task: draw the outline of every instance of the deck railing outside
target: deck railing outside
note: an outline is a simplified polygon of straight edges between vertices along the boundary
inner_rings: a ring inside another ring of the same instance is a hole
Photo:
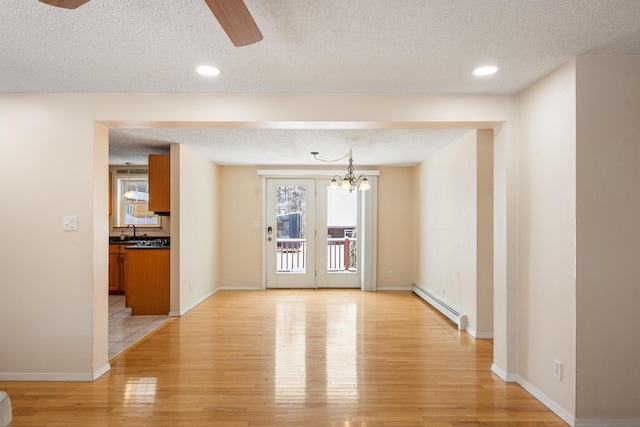
[[[346,237],[344,238],[327,238],[327,268],[328,272],[356,271],[356,248],[357,240]],[[306,239],[284,239],[278,238],[276,241],[276,267],[278,272],[301,272],[305,271],[305,263]]]

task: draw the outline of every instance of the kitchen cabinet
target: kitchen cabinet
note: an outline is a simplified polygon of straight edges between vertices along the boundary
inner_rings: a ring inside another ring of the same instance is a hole
[[[148,174],[149,190],[149,194],[148,207],[150,211],[160,215],[168,215],[170,211],[170,154],[151,154],[148,158],[148,164],[149,170]]]
[[[132,315],[168,315],[170,310],[170,250],[166,248],[144,248],[130,247],[126,250],[127,258],[127,281],[126,306],[132,308]]]
[[[125,247],[127,245],[119,244],[109,244],[109,294],[125,294],[126,290],[126,271],[127,263]]]

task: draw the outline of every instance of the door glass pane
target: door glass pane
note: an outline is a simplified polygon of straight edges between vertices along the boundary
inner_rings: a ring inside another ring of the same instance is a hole
[[[306,273],[306,197],[307,189],[305,185],[290,186],[286,185],[278,185],[276,191],[276,273]]]
[[[330,273],[348,273],[357,271],[357,231],[356,227],[357,221],[357,203],[358,191],[349,192],[341,189],[335,189],[327,188],[327,271]]]

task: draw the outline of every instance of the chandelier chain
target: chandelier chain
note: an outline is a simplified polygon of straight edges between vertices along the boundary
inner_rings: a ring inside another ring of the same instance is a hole
[[[336,162],[344,159],[348,157],[349,161],[349,164],[347,168],[347,174],[343,177],[336,175],[333,177],[329,188],[333,189],[338,188],[342,188],[351,192],[360,184],[359,189],[365,191],[371,188],[366,176],[363,173],[356,177],[354,173],[352,150],[350,149],[347,154],[334,160],[321,159],[317,157],[320,152],[310,152],[316,160],[324,162]],[[341,186],[337,185],[340,180]]]

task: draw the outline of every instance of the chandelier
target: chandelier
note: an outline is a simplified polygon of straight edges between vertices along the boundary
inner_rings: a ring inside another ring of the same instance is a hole
[[[343,178],[338,175],[335,175],[332,179],[329,188],[334,189],[341,188],[350,192],[352,192],[357,186],[360,191],[368,191],[371,187],[366,176],[363,173],[356,177],[354,173],[353,158],[351,148],[348,153],[338,159],[330,160],[324,160],[317,157],[320,152],[311,152],[314,158],[315,159],[324,162],[336,162],[344,159],[348,157],[349,159],[349,163],[347,173]],[[338,181],[342,181],[339,186]]]

